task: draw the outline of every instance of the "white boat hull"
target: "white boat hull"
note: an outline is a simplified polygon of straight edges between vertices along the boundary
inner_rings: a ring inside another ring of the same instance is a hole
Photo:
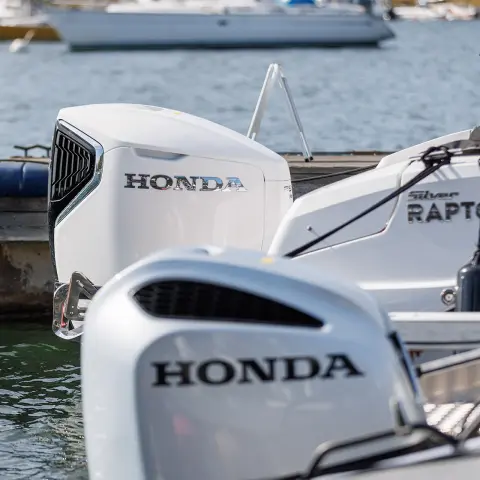
[[[382,19],[365,14],[325,13],[303,14],[241,14],[229,15],[207,14],[178,14],[112,13],[93,11],[57,11],[49,12],[49,21],[72,50],[144,49],[159,48],[188,47],[206,48],[324,46],[373,45],[394,37],[393,33]]]

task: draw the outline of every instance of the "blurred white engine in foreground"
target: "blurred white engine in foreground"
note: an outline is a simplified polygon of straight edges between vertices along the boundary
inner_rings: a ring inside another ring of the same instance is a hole
[[[306,469],[318,444],[328,440],[347,440],[357,436],[392,429],[407,424],[425,422],[421,396],[409,359],[386,314],[371,296],[354,285],[289,260],[262,256],[260,252],[212,247],[183,247],[154,254],[119,273],[98,292],[87,311],[82,347],[82,391],[89,473],[92,478],[123,480],[227,480],[277,478]],[[396,437],[331,456],[332,464],[362,455],[401,449],[423,441],[423,433]]]

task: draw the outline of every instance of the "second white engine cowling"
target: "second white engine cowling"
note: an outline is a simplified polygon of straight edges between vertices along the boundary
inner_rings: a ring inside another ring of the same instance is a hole
[[[347,441],[363,435],[391,432],[391,437],[333,453],[325,463],[330,466],[371,454],[380,455],[417,444],[426,437],[418,431],[406,436],[392,435],[400,426],[425,422],[421,395],[409,361],[388,317],[371,296],[353,284],[284,259],[265,257],[261,253],[229,248],[203,247],[165,250],[136,263],[113,278],[95,296],[87,311],[82,347],[82,393],[88,463],[91,478],[123,480],[222,480],[290,478],[306,470],[318,445],[326,441]]]
[[[281,219],[293,202],[289,169],[284,158],[245,136],[207,120],[184,113],[151,106],[123,104],[101,104],[67,108],[59,111],[53,142],[50,174],[49,211],[50,239],[58,281],[66,284],[75,270],[79,270],[97,285],[102,285],[119,271],[148,254],[166,247],[203,243],[236,246],[260,250],[268,248]]]

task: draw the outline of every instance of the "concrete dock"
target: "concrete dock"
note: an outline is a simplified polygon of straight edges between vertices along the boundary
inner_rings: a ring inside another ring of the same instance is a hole
[[[53,286],[53,270],[48,242],[47,221],[47,173],[49,157],[16,156],[0,160],[0,167],[13,162],[20,162],[24,166],[43,171],[44,183],[40,195],[30,191],[28,195],[22,196],[21,192],[13,195],[7,191],[0,192],[0,317],[12,318],[51,317],[51,309]],[[292,177],[294,196],[296,198],[315,189],[354,174],[357,169],[372,168],[389,152],[314,152],[314,161],[306,162],[300,153],[278,152],[288,160]],[[317,178],[327,174],[327,178]]]

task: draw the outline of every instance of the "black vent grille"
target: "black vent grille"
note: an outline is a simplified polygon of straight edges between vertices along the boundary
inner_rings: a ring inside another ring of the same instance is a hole
[[[217,285],[206,283],[176,280],[158,282],[145,286],[135,293],[134,297],[142,309],[153,316],[188,319],[204,319],[208,321],[239,321],[243,323],[260,323],[317,328],[322,327],[322,322],[317,319],[295,309],[271,300],[238,290]]]
[[[79,138],[70,131],[57,128],[54,134],[53,145],[51,159],[51,170],[50,179],[51,183],[50,196],[51,200],[56,201],[83,187],[94,175],[96,155],[95,148]]]

